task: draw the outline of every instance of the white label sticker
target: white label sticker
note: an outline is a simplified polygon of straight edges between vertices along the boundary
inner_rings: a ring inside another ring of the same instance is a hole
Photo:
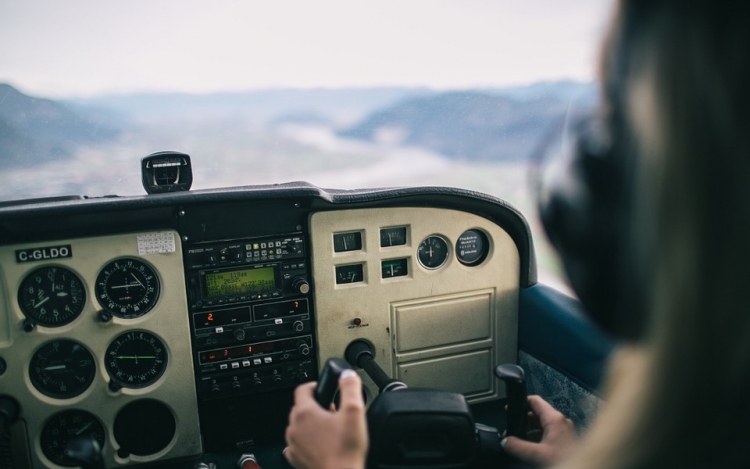
[[[137,237],[138,251],[139,255],[144,255],[160,253],[167,253],[176,251],[174,232],[157,232],[144,235],[138,235]]]

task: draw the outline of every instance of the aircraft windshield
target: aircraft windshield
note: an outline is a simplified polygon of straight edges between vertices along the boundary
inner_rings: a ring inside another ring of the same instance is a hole
[[[591,109],[596,101],[595,73],[598,48],[612,2],[593,0],[396,1],[204,1],[190,0],[107,2],[92,0],[57,2],[32,0],[0,3],[0,200],[66,195],[142,195],[139,159],[155,151],[174,150],[192,155],[195,189],[304,180],[321,187],[350,188],[416,185],[446,185],[482,191],[508,200],[528,216],[535,211],[527,184],[527,164],[537,148],[571,115]]]

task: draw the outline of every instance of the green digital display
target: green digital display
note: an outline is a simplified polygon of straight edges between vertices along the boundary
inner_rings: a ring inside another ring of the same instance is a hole
[[[211,273],[206,273],[205,278],[206,295],[209,298],[224,296],[245,294],[269,290],[276,288],[275,274],[273,266],[266,267]]]

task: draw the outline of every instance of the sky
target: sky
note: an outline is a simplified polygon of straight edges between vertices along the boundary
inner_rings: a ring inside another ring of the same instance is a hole
[[[610,13],[612,0],[270,0],[0,0],[0,83],[8,83],[29,94],[53,97],[81,97],[151,91],[204,93],[290,87],[319,88],[393,86],[423,86],[438,89],[510,86],[557,79],[594,80],[598,50]]]

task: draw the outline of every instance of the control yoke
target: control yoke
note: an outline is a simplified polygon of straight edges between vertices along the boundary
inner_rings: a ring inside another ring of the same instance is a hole
[[[368,408],[367,417],[370,446],[368,457],[368,469],[435,469],[494,468],[509,462],[500,445],[500,437],[498,429],[475,423],[469,406],[463,395],[438,390],[409,388],[402,382],[390,378],[374,360],[374,353],[369,343],[358,340],[351,343],[344,353],[349,364],[340,359],[332,358],[327,361],[315,391],[315,398],[324,408],[328,408],[336,391],[340,374],[351,365],[362,368],[378,387],[380,393]],[[509,400],[509,434],[525,435],[525,428],[518,423],[516,415],[521,414],[525,426],[526,410],[526,390],[523,370],[516,365],[501,365],[495,371],[496,376],[507,383]]]

